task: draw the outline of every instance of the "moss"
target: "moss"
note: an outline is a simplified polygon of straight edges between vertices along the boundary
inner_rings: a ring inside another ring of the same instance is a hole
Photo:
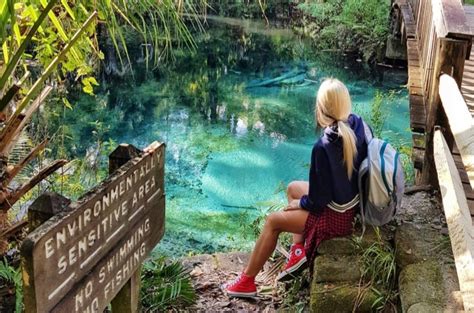
[[[323,255],[328,254],[356,254],[356,248],[352,240],[352,236],[347,236],[345,237],[339,237],[323,241],[318,248],[318,253]]]
[[[361,277],[361,266],[359,257],[354,255],[323,255],[316,258],[315,262],[314,275],[314,280],[317,282],[331,282],[354,281],[358,281]]]
[[[345,254],[347,255],[361,253],[360,248],[364,249],[370,246],[377,241],[377,236],[372,228],[368,227],[366,230],[362,238],[361,235],[361,231],[357,229],[353,236],[338,237],[323,241],[318,248],[318,254]],[[384,237],[383,233],[381,237]]]
[[[431,304],[422,302],[412,305],[407,311],[407,313],[441,313],[445,311],[440,307],[432,304]]]
[[[371,289],[367,289],[363,290],[356,286],[345,284],[328,284],[314,283],[312,287],[310,299],[310,311],[316,313],[336,312],[341,313],[352,313],[355,303],[358,302],[359,304],[356,310],[358,312],[372,312],[372,305],[377,299],[377,297]]]
[[[440,261],[440,244],[443,240],[443,236],[439,231],[425,227],[418,229],[415,225],[409,224],[404,224],[397,228],[395,237],[396,251],[396,260],[398,265],[403,268],[407,265],[431,260],[436,260]]]
[[[442,277],[441,266],[437,261],[428,261],[406,266],[400,274],[399,281],[400,299],[403,311],[406,312],[412,305],[423,302],[437,306],[441,306],[443,304],[444,294]]]

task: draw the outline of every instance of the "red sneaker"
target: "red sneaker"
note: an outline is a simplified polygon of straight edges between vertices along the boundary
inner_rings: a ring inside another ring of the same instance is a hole
[[[241,273],[235,280],[223,285],[223,289],[229,296],[236,297],[252,297],[256,296],[257,291],[255,283],[255,278],[248,276],[243,273]]]
[[[304,244],[294,244],[291,246],[290,255],[288,261],[285,266],[282,272],[278,275],[277,280],[280,281],[285,281],[290,279],[296,276],[296,275],[307,267],[307,260],[305,252]]]

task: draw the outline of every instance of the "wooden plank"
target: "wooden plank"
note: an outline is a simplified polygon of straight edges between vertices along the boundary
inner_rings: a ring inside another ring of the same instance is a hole
[[[410,111],[410,123],[411,129],[415,132],[424,133],[426,124],[426,118],[425,107],[423,101],[423,97],[419,95],[415,95],[411,94],[409,97]]]
[[[451,131],[453,135],[458,148],[472,188],[474,188],[474,129],[472,126],[472,118],[467,108],[466,104],[455,80],[450,76],[444,73],[440,78],[440,85],[439,92],[444,110],[447,116]]]
[[[431,0],[433,16],[433,20],[438,38],[471,38],[473,34],[468,24],[463,6],[460,0]]]
[[[472,189],[469,184],[470,183],[463,183],[463,187],[464,193],[467,199],[473,199],[474,201],[474,193]],[[459,169],[458,172],[459,174]]]
[[[464,5],[463,7],[465,12],[467,25],[471,27],[471,28],[474,27],[474,6],[470,5]]]
[[[446,217],[459,283],[465,311],[474,311],[474,244],[472,236],[473,232],[473,227],[469,209],[458,173],[446,142],[440,130],[436,130],[434,136],[434,149],[436,169],[440,188],[442,196],[443,206]]]
[[[402,14],[403,22],[405,26],[406,36],[406,37],[411,38],[415,38],[416,36],[416,25],[412,10],[410,6],[405,2],[401,1],[397,1],[396,3],[399,7]]]
[[[79,286],[86,287],[81,284],[90,271],[104,258],[109,255],[110,251],[143,220],[144,215],[153,213],[147,213],[156,199],[160,199],[163,195],[164,161],[164,145],[160,145],[158,149],[133,159],[123,166],[105,181],[91,191],[78,201],[70,205],[71,212],[55,216],[50,220],[39,227],[25,239],[21,251],[23,259],[24,276],[26,292],[29,296],[30,306],[28,312],[48,312],[54,308],[72,288]],[[160,220],[153,220],[153,228],[159,230]]]
[[[468,199],[467,200],[467,201],[470,213],[472,218],[474,219],[474,200]]]

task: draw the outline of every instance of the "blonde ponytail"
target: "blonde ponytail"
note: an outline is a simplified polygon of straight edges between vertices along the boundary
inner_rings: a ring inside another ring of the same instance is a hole
[[[340,81],[333,78],[329,78],[322,83],[318,91],[315,113],[316,115],[316,119],[321,127],[327,127],[337,122],[339,136],[342,138],[343,144],[343,160],[347,170],[348,179],[351,179],[354,168],[354,160],[357,154],[356,137],[353,131],[346,122],[351,112],[351,99],[347,87]]]
[[[354,160],[357,153],[356,140],[355,134],[354,134],[353,130],[349,127],[347,123],[342,121],[337,121],[339,136],[342,137],[343,145],[343,152],[344,164],[346,165],[347,173],[349,180],[352,176],[354,165]]]

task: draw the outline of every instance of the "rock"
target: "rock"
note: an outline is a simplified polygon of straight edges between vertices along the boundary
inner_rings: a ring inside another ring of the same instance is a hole
[[[365,232],[363,237],[360,239],[361,233],[360,229],[355,231],[354,235],[350,236],[342,237],[338,237],[323,241],[320,245],[317,250],[319,254],[356,254],[360,252],[358,246],[364,248],[368,247],[378,240],[376,233],[372,227],[368,227]],[[381,237],[385,237],[383,233]]]
[[[349,282],[354,281],[358,281],[361,277],[361,266],[359,257],[355,255],[322,255],[315,258],[314,277],[315,282],[340,282],[345,281]]]
[[[412,305],[407,311],[407,313],[442,313],[444,312],[442,308],[438,306],[423,302]]]
[[[405,222],[428,223],[436,222],[440,222],[440,218],[443,214],[443,210],[438,198],[430,192],[422,191],[403,196],[401,207],[396,216],[396,220],[402,220]]]
[[[356,254],[356,248],[353,241],[351,236],[347,237],[337,237],[332,239],[326,240],[321,242],[320,246],[318,248],[318,253],[323,255],[326,254]]]
[[[339,313],[352,313],[356,301],[361,301],[355,312],[372,312],[372,304],[376,301],[377,297],[372,290],[360,290],[360,288],[354,285],[340,284],[333,284],[313,283],[310,298],[310,311],[316,313],[338,312]],[[361,294],[365,294],[362,299],[358,299]]]
[[[439,231],[432,228],[428,225],[421,227],[411,224],[403,224],[397,228],[395,236],[396,254],[396,259],[397,265],[403,268],[408,265],[429,260],[439,260],[440,256],[440,245],[443,241],[444,236]]]
[[[429,303],[435,306],[442,306],[444,301],[444,293],[442,273],[441,265],[435,261],[431,261],[427,262],[423,262],[406,266],[400,274],[399,281],[400,300],[402,308],[402,312],[406,312],[415,304],[424,302],[425,303]]]

